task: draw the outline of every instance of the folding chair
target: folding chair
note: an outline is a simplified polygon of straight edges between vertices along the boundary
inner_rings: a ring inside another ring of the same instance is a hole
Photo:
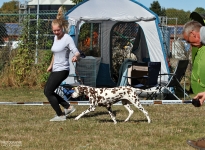
[[[185,95],[190,98],[188,94],[186,92],[185,87],[183,88],[180,83],[183,77],[185,77],[185,73],[189,62],[189,60],[179,60],[174,72],[175,73],[165,74],[160,74],[161,76],[166,75],[170,76],[169,77],[169,78],[168,82],[161,82],[160,85],[159,89],[162,94],[163,94],[163,98],[161,99],[168,99],[172,100],[170,99],[180,100],[180,99],[175,93],[178,88],[180,92],[181,91],[184,95],[184,99],[185,99]]]
[[[161,67],[161,62],[150,62],[148,63],[147,74],[140,77],[138,76],[134,76],[128,77],[130,76],[126,77],[129,79],[129,78],[133,79],[137,79],[139,83],[135,84],[131,84],[132,87],[142,89],[142,90],[139,94],[139,95],[143,93],[141,92],[146,92],[147,94],[146,100],[147,99],[156,99],[157,95],[157,91],[155,88],[154,90],[151,88],[156,87],[157,89],[158,85],[158,77],[160,73]]]
[[[143,76],[147,75],[148,71],[148,63],[134,61],[130,64],[132,65],[128,68],[127,76],[123,76],[127,78],[127,85],[131,86],[134,85],[138,84],[140,83],[139,78]]]

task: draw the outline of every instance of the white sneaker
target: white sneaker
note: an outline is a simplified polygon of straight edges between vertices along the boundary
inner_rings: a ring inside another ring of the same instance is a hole
[[[65,121],[66,120],[66,116],[65,115],[63,116],[56,116],[53,118],[49,120],[51,121]]]
[[[70,108],[68,109],[64,109],[65,115],[66,116],[67,116],[72,113],[76,110],[74,107],[75,106],[70,106]]]

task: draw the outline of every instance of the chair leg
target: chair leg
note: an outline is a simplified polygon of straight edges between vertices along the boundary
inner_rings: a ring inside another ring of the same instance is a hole
[[[164,99],[168,100],[175,100],[173,99],[177,100],[181,100],[180,99],[176,94],[171,92],[169,89],[165,88],[166,92],[167,93],[163,92],[162,91],[163,95],[163,100],[166,100]],[[168,96],[168,99],[167,98]],[[170,97],[170,98],[169,99],[169,97]]]
[[[154,100],[158,99],[157,98],[157,93],[158,92],[154,91],[150,94],[146,93],[148,94],[147,99]]]
[[[146,100],[156,100],[157,94],[157,87],[155,90],[151,90],[151,88],[149,92],[149,90],[145,91],[145,90],[143,91],[147,93]]]

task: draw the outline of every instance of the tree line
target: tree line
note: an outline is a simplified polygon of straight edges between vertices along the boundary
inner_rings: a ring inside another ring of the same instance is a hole
[[[191,13],[190,11],[185,11],[182,9],[169,8],[165,9],[164,7],[161,7],[160,3],[157,1],[152,1],[154,2],[149,5],[152,5],[148,8],[151,10],[159,16],[166,16],[168,18],[177,18],[177,24],[183,25],[184,24],[191,19],[189,18]],[[200,14],[205,14],[205,9],[201,7],[196,7],[198,8],[195,8],[194,12],[196,12]],[[168,20],[168,24],[175,24],[175,20]]]

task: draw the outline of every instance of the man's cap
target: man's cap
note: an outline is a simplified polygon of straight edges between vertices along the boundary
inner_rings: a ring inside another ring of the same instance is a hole
[[[190,15],[190,18],[193,20],[197,21],[203,25],[204,27],[205,25],[205,21],[204,23],[205,18],[205,14],[200,14],[196,12],[192,12]]]

